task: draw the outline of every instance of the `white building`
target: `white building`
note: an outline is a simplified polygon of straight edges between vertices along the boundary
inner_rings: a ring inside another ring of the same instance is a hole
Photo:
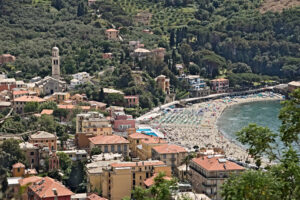
[[[70,82],[70,86],[71,88],[75,88],[76,86],[81,85],[89,81],[90,81],[91,77],[90,77],[89,73],[85,72],[80,72],[72,75],[73,79]]]

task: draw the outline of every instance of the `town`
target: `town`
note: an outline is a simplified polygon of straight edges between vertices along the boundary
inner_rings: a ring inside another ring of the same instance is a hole
[[[211,0],[202,1],[186,0],[78,0],[18,0],[12,1],[0,0],[0,199],[7,200],[267,200],[300,200],[300,127],[300,107],[299,0],[282,1],[268,0],[259,1],[235,0],[231,1]]]

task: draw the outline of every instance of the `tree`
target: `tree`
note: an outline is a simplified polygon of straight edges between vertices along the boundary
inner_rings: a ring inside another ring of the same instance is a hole
[[[85,15],[87,13],[87,9],[86,6],[82,0],[78,5],[77,14],[78,17]]]
[[[63,1],[61,0],[52,0],[51,3],[51,5],[57,9],[57,10],[61,10],[64,6]]]
[[[59,161],[60,167],[63,171],[64,173],[68,175],[68,173],[69,175],[71,171],[72,161],[70,158],[67,154],[62,152],[58,152],[57,154],[59,158]]]
[[[276,134],[272,133],[273,132],[269,129],[270,128],[257,126],[256,124],[249,124],[248,127],[243,128],[242,130],[236,133],[238,142],[239,141],[245,145],[249,145],[248,150],[249,154],[254,157],[255,161],[256,160],[258,168],[260,165],[260,159],[263,155],[264,153],[268,153],[269,159],[273,161],[275,156],[273,152],[274,148],[272,145],[275,143]]]
[[[176,190],[176,181],[175,179],[169,180],[165,179],[165,174],[160,172],[154,179],[154,184],[148,189],[144,189],[138,186],[136,187],[135,188],[132,192],[133,199],[138,200],[170,200],[172,195],[172,190]]]
[[[175,44],[175,34],[174,30],[171,30],[170,35],[169,43],[170,47],[173,47]]]
[[[54,121],[54,117],[50,115],[42,115],[39,119],[38,117],[39,127],[40,125],[40,130],[45,131],[52,133],[54,133],[56,130],[56,122]]]
[[[222,192],[224,200],[264,200],[268,199],[277,200],[281,200],[281,192],[280,190],[282,186],[270,172],[257,171],[249,170],[241,174],[230,177],[222,187],[223,192]]]
[[[189,68],[190,58],[191,60],[192,52],[193,52],[192,49],[189,44],[185,43],[181,45],[179,49],[180,54],[181,54],[184,65],[188,68]]]
[[[57,104],[55,102],[51,101],[43,103],[39,106],[39,111],[42,111],[44,109],[50,109],[54,110],[57,109]]]
[[[27,102],[24,107],[24,112],[27,113],[34,112],[38,112],[39,110],[39,106],[38,102]]]
[[[103,101],[105,97],[104,93],[104,89],[102,87],[99,92],[99,101],[102,102]]]
[[[101,154],[102,152],[100,148],[98,147],[93,147],[91,151],[91,156]]]

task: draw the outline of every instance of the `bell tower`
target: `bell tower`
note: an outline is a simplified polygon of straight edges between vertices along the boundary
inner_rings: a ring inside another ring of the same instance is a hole
[[[56,46],[52,48],[52,77],[56,79],[60,79],[60,62],[59,51],[58,46],[57,48]]]

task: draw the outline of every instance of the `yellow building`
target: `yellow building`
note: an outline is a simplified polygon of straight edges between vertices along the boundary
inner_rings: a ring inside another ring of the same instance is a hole
[[[103,197],[108,198],[111,200],[120,200],[125,197],[130,197],[132,189],[133,189],[137,186],[145,187],[144,182],[147,179],[151,177],[156,173],[163,172],[168,176],[171,176],[171,169],[165,165],[162,161],[142,161],[138,162],[127,162],[115,163],[111,164],[109,168],[105,169],[102,178],[101,176],[102,182],[102,193]]]
[[[36,145],[40,147],[49,147],[50,150],[57,150],[57,136],[53,134],[43,131],[38,131],[38,132],[29,136],[28,142],[32,144]]]
[[[89,138],[90,144],[90,150],[91,150],[95,147],[96,147],[100,148],[102,152],[107,153],[120,153],[124,155],[122,156],[129,156],[129,141],[122,137],[117,135],[100,135],[95,137]]]
[[[104,117],[101,113],[95,112],[87,112],[89,113],[82,114],[78,114],[76,117],[76,134],[75,139],[77,144],[79,148],[88,148],[89,146],[89,138],[94,137],[100,135],[112,135],[112,128],[109,120]]]
[[[183,163],[184,159],[188,156],[188,154],[187,150],[183,147],[177,145],[169,144],[166,144],[162,145],[156,146],[152,148],[152,159],[156,160],[160,160],[164,162],[167,166],[169,166],[174,170]]]
[[[137,157],[137,146],[140,145],[141,145],[141,140],[149,138],[150,138],[152,137],[142,133],[131,133],[133,134],[128,133],[128,137],[130,153],[131,157]]]
[[[66,92],[56,92],[51,96],[50,100],[54,101],[58,104],[60,104],[64,102],[65,101],[69,100],[70,98],[70,93]]]
[[[166,144],[168,142],[158,137],[150,136],[150,138],[146,138],[141,140],[140,142],[141,144],[137,146],[137,156],[142,160],[147,160],[151,158],[152,158],[152,148],[159,145]]]

